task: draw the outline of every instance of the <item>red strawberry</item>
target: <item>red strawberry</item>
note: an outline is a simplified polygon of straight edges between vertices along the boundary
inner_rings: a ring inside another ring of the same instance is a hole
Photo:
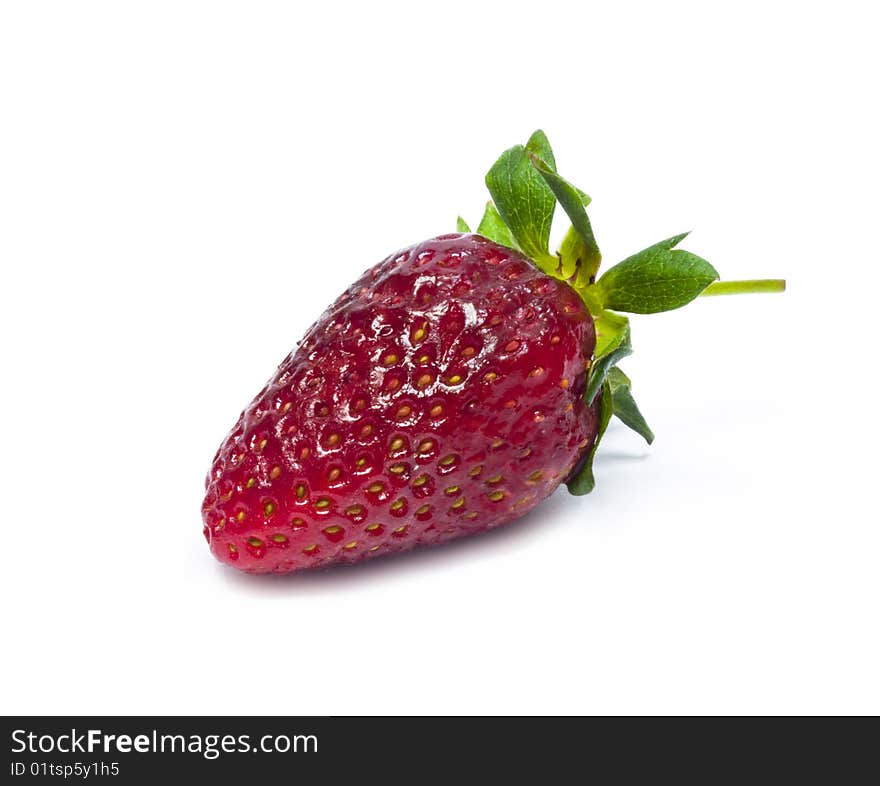
[[[243,414],[215,458],[209,478],[205,509],[205,533],[217,558],[252,572],[284,572],[342,560],[351,561],[445,540],[497,526],[527,513],[566,479],[597,433],[596,406],[585,405],[586,366],[595,345],[593,320],[574,289],[540,272],[523,255],[476,235],[446,235],[399,252],[368,271],[318,321]]]
[[[507,150],[486,179],[494,198],[476,234],[445,235],[405,249],[370,269],[324,313],[244,412],[216,454],[208,478],[203,513],[205,536],[218,560],[250,572],[286,572],[338,562],[354,562],[489,529],[525,515],[566,480],[575,494],[592,489],[591,456],[612,412],[651,441],[651,435],[629,392],[629,381],[613,364],[629,351],[629,323],[613,310],[654,311],[681,305],[707,289],[717,275],[707,262],[673,248],[679,237],[623,261],[594,284],[599,255],[582,205],[589,200],[557,175],[547,140],[538,131],[526,145]],[[556,197],[574,224],[557,257],[545,250]],[[679,286],[685,272],[697,281],[684,293]],[[645,274],[655,275],[645,291]]]

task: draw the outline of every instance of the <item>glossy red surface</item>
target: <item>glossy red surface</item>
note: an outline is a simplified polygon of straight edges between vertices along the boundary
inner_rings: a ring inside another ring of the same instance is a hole
[[[421,545],[429,545],[501,525],[529,512],[567,477],[595,439],[597,412],[583,403],[587,364],[596,343],[592,319],[578,295],[567,285],[539,272],[527,258],[476,235],[445,235],[398,252],[365,273],[319,319],[243,413],[219,449],[209,472],[203,509],[204,532],[214,554],[223,562],[248,572],[284,572],[383,555]]]

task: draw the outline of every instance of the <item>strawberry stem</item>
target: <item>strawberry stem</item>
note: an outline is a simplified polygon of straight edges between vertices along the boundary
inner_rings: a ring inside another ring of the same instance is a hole
[[[591,463],[610,416],[615,415],[650,443],[654,436],[632,397],[630,380],[617,366],[617,362],[632,352],[628,314],[651,314],[677,309],[702,296],[785,292],[786,282],[780,279],[719,281],[719,272],[706,260],[677,246],[689,233],[677,234],[627,257],[597,277],[601,256],[585,208],[591,203],[588,195],[557,174],[555,160],[545,133],[536,130],[525,145],[516,145],[503,152],[485,177],[492,198],[476,233],[501,245],[520,250],[543,272],[567,283],[581,296],[594,321],[596,339],[583,398],[589,407],[598,404],[599,426],[593,445],[566,482],[572,494],[587,494],[595,487]],[[550,229],[557,202],[572,222],[556,255],[549,252]],[[458,232],[465,232],[467,225],[459,218]]]
[[[720,281],[711,284],[702,292],[700,296],[712,296],[761,293],[777,293],[784,292],[786,288],[786,280],[778,279],[764,279],[760,280]]]

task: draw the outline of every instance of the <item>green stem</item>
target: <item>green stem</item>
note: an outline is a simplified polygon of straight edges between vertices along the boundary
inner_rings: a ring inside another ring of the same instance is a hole
[[[711,296],[760,293],[779,293],[786,290],[786,280],[778,279],[721,281],[712,283],[702,292],[700,296]]]

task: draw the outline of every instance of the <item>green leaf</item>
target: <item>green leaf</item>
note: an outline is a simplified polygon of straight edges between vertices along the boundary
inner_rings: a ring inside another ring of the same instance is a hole
[[[585,247],[582,240],[572,225],[567,231],[559,247],[558,253],[561,263],[561,269],[564,276],[570,280],[573,275],[576,277],[579,270],[577,261],[584,258],[585,254]]]
[[[671,310],[685,305],[698,296],[714,281],[718,279],[718,272],[706,260],[683,250],[673,249],[688,233],[684,233],[660,242],[622,261],[607,271],[597,283],[601,298],[606,308],[633,313],[647,314]]]
[[[602,386],[609,371],[620,360],[632,353],[630,328],[628,318],[612,315],[606,313],[596,320],[597,328],[597,335],[601,335],[601,346],[598,340],[591,367],[584,398],[587,404],[591,404]],[[601,333],[607,327],[607,332]]]
[[[569,242],[560,252],[563,261],[562,272],[566,279],[573,279],[585,286],[593,282],[601,261],[601,255],[593,233],[592,227],[584,206],[584,197],[589,201],[585,194],[560,176],[539,156],[532,154],[531,158],[533,165],[546,182],[572,222],[572,227],[580,241],[579,245]]]
[[[457,232],[462,233],[470,233],[471,229],[462,217],[458,215],[457,222]]]
[[[504,222],[494,204],[490,200],[486,206],[484,214],[476,231],[480,235],[502,245],[512,248],[517,248],[517,245],[508,227]]]
[[[613,411],[613,403],[610,385],[606,383],[602,385],[602,393],[599,406],[599,420],[597,434],[595,441],[581,465],[567,482],[568,491],[574,495],[584,495],[590,493],[595,487],[595,480],[593,470],[593,463],[598,446],[606,430]]]
[[[531,163],[530,153],[542,154],[548,165],[555,166],[546,136],[541,132],[534,132],[528,143],[529,149],[521,145],[517,145],[504,152],[486,175],[486,184],[501,218],[508,227],[521,250],[535,261],[542,270],[549,273],[555,270],[558,264],[557,258],[549,253],[549,235],[556,203],[556,198],[542,177]]]
[[[631,382],[627,375],[617,366],[609,370],[606,379],[611,391],[613,407],[613,413],[626,425],[644,438],[649,445],[654,441],[654,435],[639,409],[631,393]]]
[[[619,340],[620,334],[629,328],[629,319],[625,316],[606,311],[602,311],[598,316],[594,317],[594,322],[596,334],[596,345],[594,351],[594,357],[600,357],[606,354]]]
[[[534,131],[525,145],[526,152],[530,155],[535,155],[547,163],[550,169],[555,171],[556,167],[555,158],[547,136],[541,129]]]

